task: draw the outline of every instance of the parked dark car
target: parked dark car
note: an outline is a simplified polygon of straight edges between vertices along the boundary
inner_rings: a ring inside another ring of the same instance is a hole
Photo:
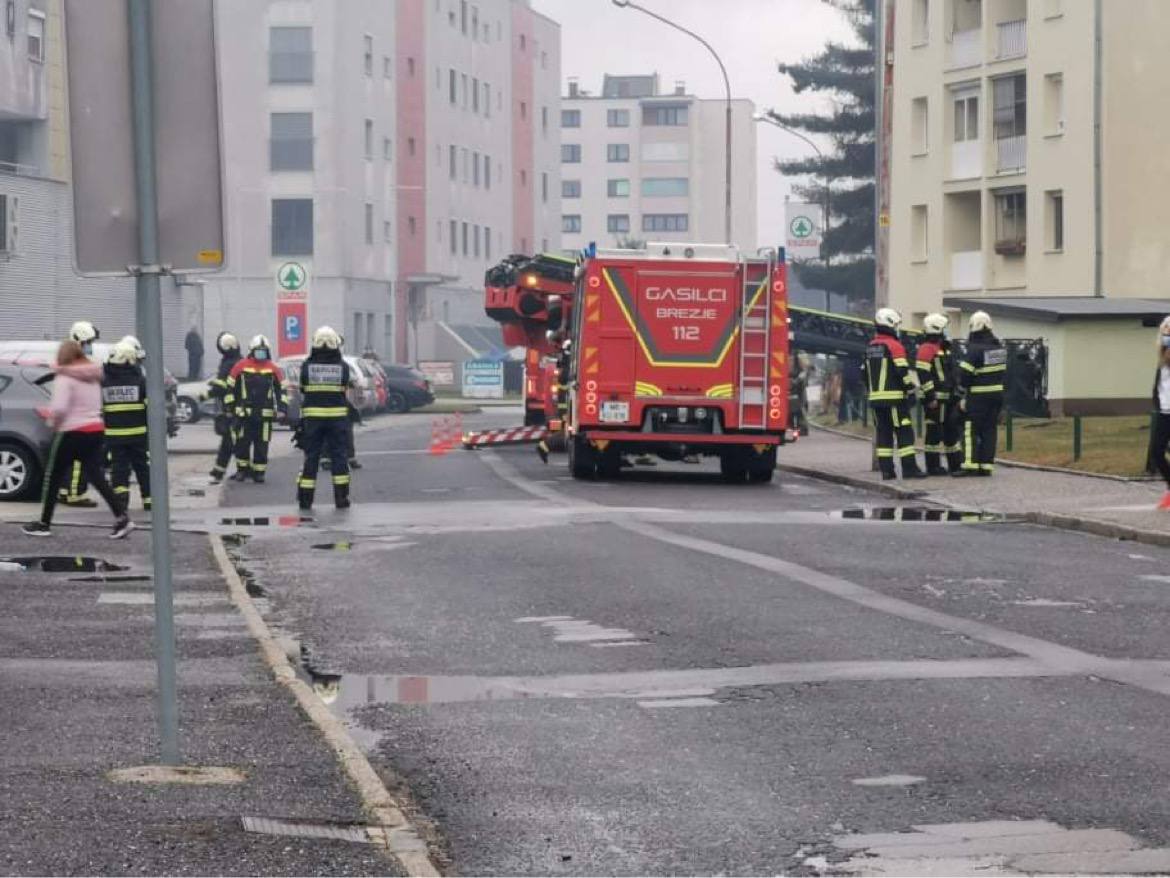
[[[53,434],[51,430],[35,410],[49,404],[52,373],[41,367],[0,363],[0,500],[34,500],[38,496]]]
[[[415,408],[432,404],[435,399],[430,383],[425,374],[415,368],[403,365],[379,363],[375,365],[382,369],[387,378],[387,411],[394,413],[403,413]]]

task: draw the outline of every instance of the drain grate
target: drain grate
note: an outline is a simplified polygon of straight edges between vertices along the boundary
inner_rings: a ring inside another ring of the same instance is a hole
[[[379,843],[372,829],[361,825],[347,824],[310,823],[257,817],[243,816],[242,821],[243,829],[247,832],[269,835],[313,839],[332,840],[366,844]]]

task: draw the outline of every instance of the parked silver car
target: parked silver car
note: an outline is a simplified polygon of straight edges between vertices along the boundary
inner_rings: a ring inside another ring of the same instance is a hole
[[[35,410],[49,404],[52,373],[44,368],[0,363],[0,500],[35,500],[38,496],[53,434]]]

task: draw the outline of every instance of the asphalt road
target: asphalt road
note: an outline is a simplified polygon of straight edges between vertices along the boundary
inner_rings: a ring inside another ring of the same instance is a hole
[[[246,561],[271,598],[270,622],[300,641],[321,693],[348,722],[392,787],[410,798],[451,869],[461,874],[882,873],[902,850],[928,874],[1055,869],[1109,871],[1126,848],[1157,848],[1170,843],[1170,738],[1164,720],[1170,696],[1170,555],[1161,550],[1010,522],[958,523],[854,519],[838,513],[890,505],[875,495],[782,474],[769,486],[724,486],[713,463],[639,468],[612,482],[573,482],[560,455],[545,467],[530,448],[429,455],[430,419],[409,415],[395,428],[363,439],[352,511],[335,513],[323,477],[315,521],[226,528],[248,534]],[[266,486],[232,485],[225,497],[233,518],[292,513],[296,460],[275,461]],[[918,850],[851,838],[853,833],[894,833],[940,824],[935,833],[965,841]],[[509,412],[496,412],[468,424],[510,423]]]

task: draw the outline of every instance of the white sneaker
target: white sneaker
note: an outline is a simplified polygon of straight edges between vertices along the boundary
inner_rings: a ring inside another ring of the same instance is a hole
[[[135,526],[128,516],[124,516],[116,521],[114,528],[109,538],[112,539],[123,539],[133,530]]]

